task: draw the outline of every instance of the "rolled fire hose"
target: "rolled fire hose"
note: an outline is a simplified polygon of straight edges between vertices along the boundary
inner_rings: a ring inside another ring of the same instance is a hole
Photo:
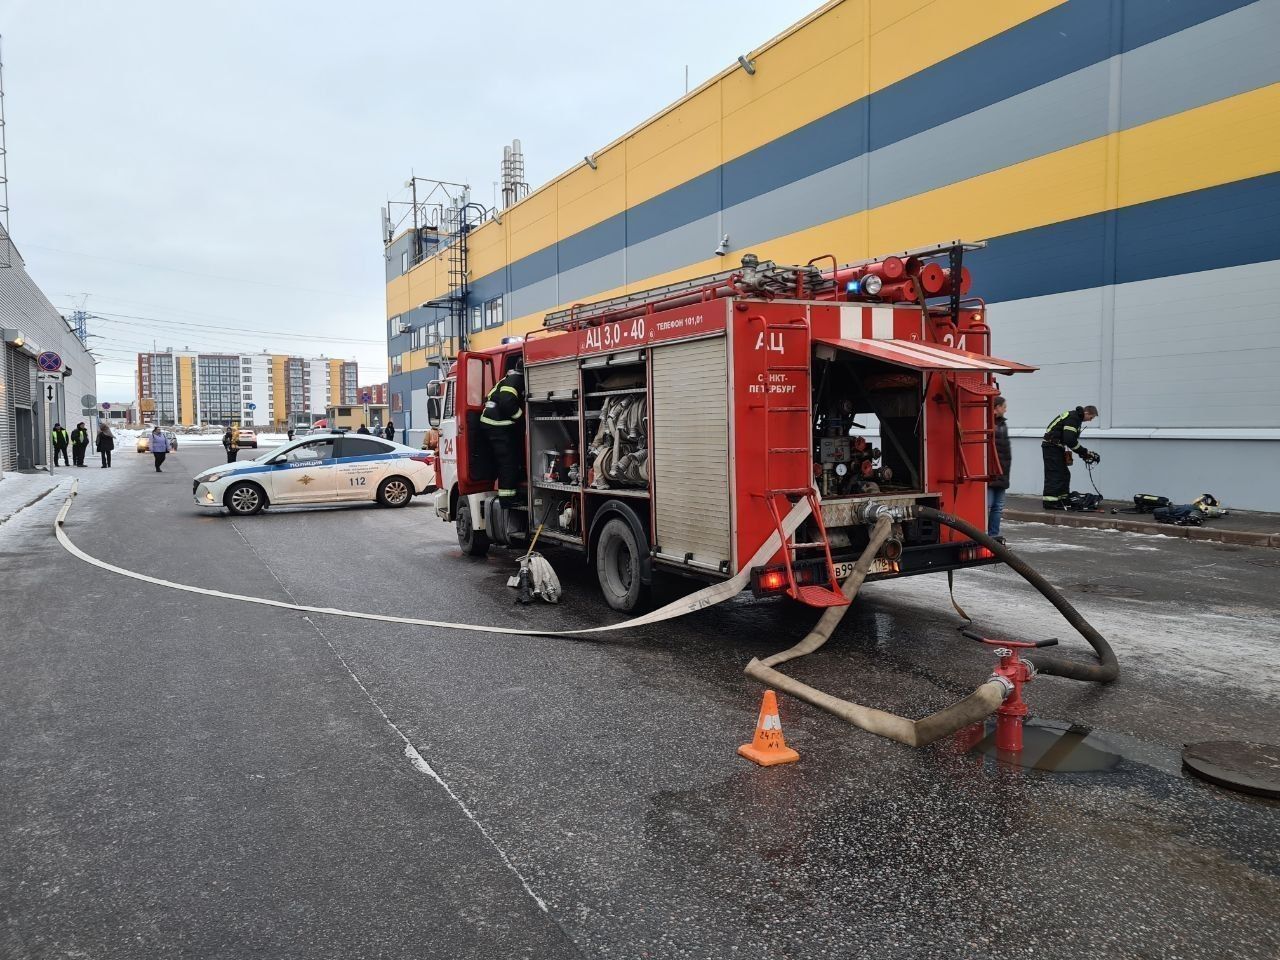
[[[999,707],[1011,689],[1008,682],[994,675],[964,699],[920,720],[914,720],[841,699],[809,686],[774,669],[776,665],[814,652],[824,644],[850,608],[869,571],[872,562],[891,532],[892,521],[889,515],[881,514],[873,527],[868,544],[842,585],[842,594],[851,601],[849,605],[828,608],[812,631],[799,643],[764,660],[752,659],[744,672],[760,681],[827,711],[869,732],[915,747],[922,747],[983,719]]]
[[[1054,675],[1087,682],[1111,683],[1119,677],[1118,660],[1105,638],[1041,575],[1004,544],[961,518],[924,506],[913,506],[908,509],[908,515],[933,519],[960,532],[989,549],[1007,565],[1021,576],[1048,600],[1092,647],[1100,661],[1096,664],[1084,663],[1061,658],[1040,655],[1028,657],[1039,673]]]

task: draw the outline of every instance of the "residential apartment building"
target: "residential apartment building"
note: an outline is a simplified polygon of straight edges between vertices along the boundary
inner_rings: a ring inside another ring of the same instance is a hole
[[[245,426],[278,429],[307,424],[324,415],[327,405],[357,402],[358,365],[354,362],[324,357],[308,358],[263,352],[254,354],[204,353],[171,350],[139,354],[137,368],[138,404],[144,421],[186,426],[239,423]]]

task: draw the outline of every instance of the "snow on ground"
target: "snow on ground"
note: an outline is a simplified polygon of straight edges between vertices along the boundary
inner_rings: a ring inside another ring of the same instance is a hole
[[[1064,595],[1111,644],[1126,669],[1164,675],[1181,683],[1236,686],[1241,685],[1240,663],[1248,663],[1251,677],[1280,677],[1280,610],[1226,603],[1211,604],[1194,595],[1179,603],[1153,602],[1141,598],[1084,594],[1065,588]],[[1044,598],[1011,569],[1001,566],[964,571],[956,576],[956,598],[991,634],[1032,638],[1056,636],[1062,638],[1062,655],[1087,656],[1088,646]],[[892,582],[892,590],[871,584],[867,595],[887,605],[933,612],[950,607],[945,577],[914,577]],[[1280,685],[1274,682],[1250,686],[1251,692],[1280,702]],[[1024,552],[1024,543],[1020,537],[1015,548]]]

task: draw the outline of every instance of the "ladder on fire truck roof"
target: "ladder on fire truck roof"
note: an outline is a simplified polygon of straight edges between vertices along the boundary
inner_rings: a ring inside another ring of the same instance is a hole
[[[802,471],[807,476],[810,470],[811,446],[776,447],[771,439],[773,414],[808,414],[810,366],[807,362],[808,351],[806,347],[804,364],[765,362],[766,383],[761,405],[763,417],[765,500],[776,529],[782,540],[787,595],[810,606],[822,608],[848,605],[851,601],[844,596],[836,575],[820,504],[812,484],[801,487],[774,487],[771,470],[777,457],[802,457]],[[783,525],[783,515],[778,506],[780,496],[792,504],[802,497],[807,500],[817,539],[811,542],[801,542],[788,537]],[[820,551],[823,559],[822,573],[826,583],[798,583],[794,565],[799,553]],[[798,392],[803,402],[792,400],[777,406],[770,405],[771,387],[793,377],[802,377],[804,382]],[[808,342],[808,324],[803,321],[764,324],[766,338],[776,332],[784,338],[788,333],[801,333]]]
[[[615,313],[702,292],[712,293],[727,286],[735,276],[741,276],[745,270],[752,270],[759,281],[757,285],[741,292],[768,294],[784,293],[794,288],[796,275],[801,272],[805,273],[806,288],[810,290],[820,289],[832,283],[815,264],[823,260],[830,260],[837,273],[884,260],[891,256],[924,260],[984,248],[987,241],[967,242],[958,239],[869,258],[838,266],[832,256],[818,257],[803,266],[783,266],[770,261],[758,261],[748,268],[749,254],[744,254],[743,265],[728,270],[629,293],[590,303],[581,303],[545,314],[543,327],[553,327],[571,323],[589,323]]]

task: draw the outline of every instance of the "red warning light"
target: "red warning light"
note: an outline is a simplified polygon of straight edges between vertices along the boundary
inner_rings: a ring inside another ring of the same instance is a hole
[[[763,574],[760,581],[763,589],[768,590],[779,590],[783,588],[785,584],[785,579],[782,573],[777,571],[771,571]]]

